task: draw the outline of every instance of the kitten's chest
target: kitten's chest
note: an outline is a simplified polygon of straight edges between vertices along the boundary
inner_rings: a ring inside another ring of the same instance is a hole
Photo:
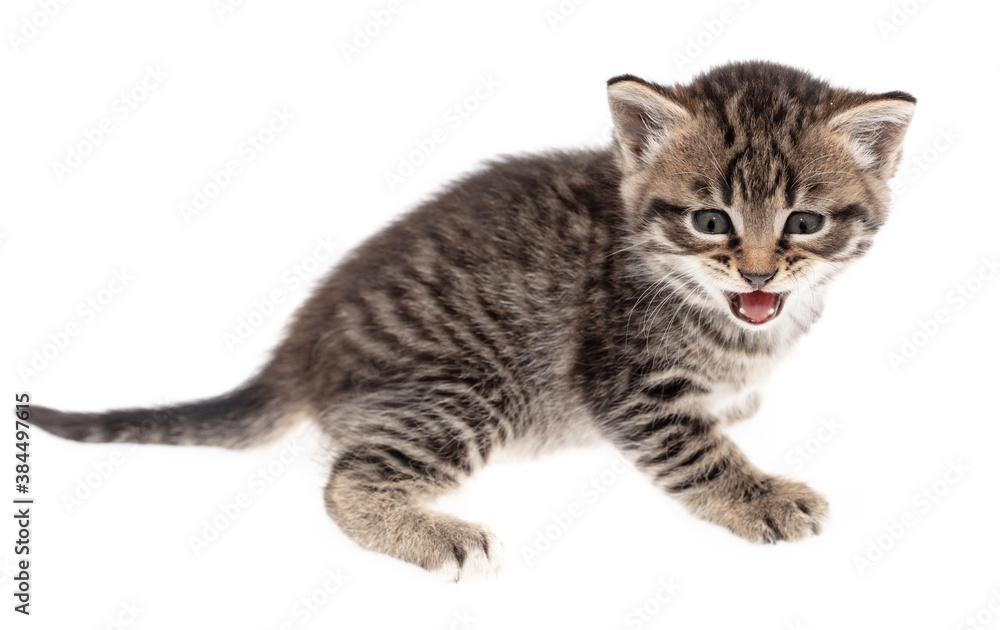
[[[739,364],[735,363],[727,370],[715,375],[716,377],[710,384],[709,391],[702,399],[703,408],[708,414],[725,422],[740,420],[753,414],[759,405],[759,390],[769,377],[777,361],[772,357],[762,357]]]

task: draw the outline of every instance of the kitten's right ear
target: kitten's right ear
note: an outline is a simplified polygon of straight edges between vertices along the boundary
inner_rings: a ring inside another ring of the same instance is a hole
[[[631,75],[624,75],[608,80],[608,98],[614,124],[615,137],[627,170],[634,170],[644,163],[649,164],[656,151],[663,146],[677,128],[691,118],[691,114],[682,106],[664,95],[648,83]]]

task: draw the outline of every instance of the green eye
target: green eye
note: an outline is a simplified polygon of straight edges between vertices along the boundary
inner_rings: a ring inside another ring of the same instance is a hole
[[[730,232],[731,228],[731,223],[728,215],[724,212],[717,210],[702,210],[694,212],[693,217],[694,225],[699,231],[710,234],[725,234]]]
[[[804,212],[795,212],[790,215],[786,223],[784,230],[785,234],[809,234],[817,232],[822,227],[824,220],[823,216],[817,214]]]

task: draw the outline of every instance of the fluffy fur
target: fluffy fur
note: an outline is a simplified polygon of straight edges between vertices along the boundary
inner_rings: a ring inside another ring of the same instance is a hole
[[[155,410],[67,413],[35,407],[33,421],[54,434],[82,441],[125,441],[243,447],[271,440],[300,418],[313,418],[339,448],[324,494],[329,515],[360,545],[456,578],[491,569],[500,547],[488,528],[426,509],[428,500],[453,488],[503,446],[518,444],[537,451],[596,436],[610,441],[659,487],[698,515],[756,543],[795,540],[820,531],[826,500],[801,483],[769,475],[755,467],[724,433],[724,424],[752,414],[758,405],[756,388],[779,358],[820,314],[827,280],[868,249],[888,210],[887,179],[893,174],[915,99],[902,92],[874,94],[838,89],[791,68],[756,61],[718,67],[685,85],[662,86],[627,75],[610,80],[608,88],[616,139],[609,150],[561,152],[502,160],[464,178],[360,246],[330,274],[298,313],[268,366],[239,390],[219,398]],[[730,298],[761,288],[783,296],[778,316],[756,325],[737,317]],[[726,234],[708,234],[694,228],[694,211],[723,210],[733,224]],[[791,212],[819,214],[823,226],[813,234],[788,233],[785,224]]]

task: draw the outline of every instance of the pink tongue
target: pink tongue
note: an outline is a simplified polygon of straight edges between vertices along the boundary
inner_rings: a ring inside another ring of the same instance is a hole
[[[777,305],[777,294],[760,291],[755,291],[750,293],[742,293],[738,294],[738,305],[741,314],[753,323],[762,323],[774,315]]]

